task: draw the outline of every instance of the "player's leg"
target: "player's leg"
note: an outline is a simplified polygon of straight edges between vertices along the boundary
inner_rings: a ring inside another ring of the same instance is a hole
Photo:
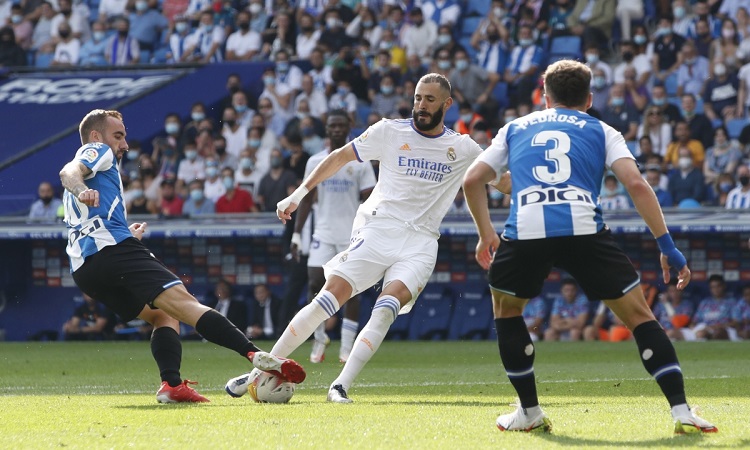
[[[162,382],[156,396],[159,403],[208,402],[208,400],[188,385],[194,383],[187,379],[183,381],[180,374],[180,370],[182,354],[182,348],[179,336],[179,322],[162,311],[145,307],[138,317],[154,326],[151,338],[151,351],[159,369]]]
[[[343,369],[339,376],[334,380],[328,394],[328,400],[337,403],[350,403],[347,393],[354,380],[379,348],[385,337],[388,330],[398,315],[401,308],[408,304],[414,296],[411,290],[401,281],[395,280],[386,285],[374,305],[370,319],[359,334]]]
[[[331,341],[325,331],[325,320],[318,325],[313,334],[314,339],[310,357],[310,362],[317,363],[322,362],[325,357],[325,351]],[[325,278],[322,266],[314,267],[308,265],[309,293],[309,298],[312,302],[321,291],[325,283]]]
[[[345,363],[348,359],[354,344],[357,334],[359,325],[360,303],[360,296],[355,296],[350,299],[345,308],[341,329],[341,343],[339,355],[339,361]]]

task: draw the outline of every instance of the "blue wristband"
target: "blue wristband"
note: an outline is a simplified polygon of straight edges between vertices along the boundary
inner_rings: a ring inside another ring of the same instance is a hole
[[[687,262],[683,254],[676,248],[672,239],[669,233],[668,233],[656,239],[660,249],[661,253],[667,256],[667,261],[670,267],[674,268],[679,271],[686,266]]]

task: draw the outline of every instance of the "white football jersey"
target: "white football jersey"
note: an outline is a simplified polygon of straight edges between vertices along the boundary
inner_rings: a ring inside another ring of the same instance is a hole
[[[371,163],[364,164],[352,161],[344,165],[336,174],[317,185],[317,203],[313,236],[315,240],[325,243],[347,245],[350,239],[353,221],[360,204],[360,191],[372,188],[377,183]],[[309,158],[306,165],[305,174],[305,179],[329,153],[328,149],[318,153]]]
[[[394,218],[416,229],[420,229],[439,235],[439,227],[461,186],[465,172],[475,159],[482,153],[482,149],[467,135],[460,134],[446,127],[442,133],[436,136],[425,135],[414,127],[411,119],[388,120],[384,119],[370,127],[351,143],[360,161],[379,160],[379,179],[370,197],[360,208],[360,213]]]

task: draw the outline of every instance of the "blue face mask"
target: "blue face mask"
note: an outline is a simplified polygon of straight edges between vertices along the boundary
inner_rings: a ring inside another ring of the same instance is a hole
[[[206,170],[206,176],[210,178],[212,178],[216,177],[218,173],[218,169],[215,167],[207,167]]]
[[[395,88],[391,85],[381,85],[381,92],[385,95],[389,95],[393,93],[394,89]]]
[[[234,105],[234,108],[236,112],[240,114],[244,113],[248,109],[247,105]]]
[[[642,45],[646,43],[647,41],[647,37],[643,35],[635,35],[633,38],[634,43],[637,45]]]
[[[248,142],[248,146],[253,148],[257,148],[260,147],[261,141],[260,139],[249,139]]]
[[[339,87],[337,88],[337,92],[341,97],[345,96],[349,94],[349,88],[343,87]]]
[[[719,185],[721,192],[727,193],[732,189],[733,185],[729,182],[723,182]]]
[[[652,102],[655,106],[662,106],[666,103],[666,99],[664,98],[654,98],[653,97]]]
[[[204,197],[203,191],[198,189],[196,189],[190,191],[190,198],[194,201],[201,201]]]
[[[438,64],[437,62],[438,68],[440,68],[442,70],[446,70],[450,68],[451,66],[451,62],[448,60],[438,60]]]
[[[534,41],[533,39],[519,39],[519,45],[523,47],[528,47],[532,45],[533,45]]]
[[[165,124],[165,132],[168,134],[175,134],[179,132],[179,124],[172,122]]]
[[[188,27],[187,23],[183,22],[177,22],[175,25],[175,29],[178,33],[182,33],[188,29]]]
[[[137,160],[139,156],[139,151],[135,150],[129,150],[127,153],[127,157],[129,161]]]
[[[250,158],[241,158],[240,163],[240,167],[243,169],[250,169],[250,170],[254,169],[254,163],[252,159]]]
[[[132,197],[136,199],[138,198],[142,198],[144,195],[144,191],[141,189],[132,189],[130,192],[132,193]]]
[[[270,86],[275,84],[275,77],[273,76],[264,76],[263,79],[263,81],[266,86]]]
[[[463,122],[467,124],[470,123],[473,117],[473,114],[471,113],[467,113],[469,114],[462,114],[461,113],[460,118]]]
[[[197,157],[197,151],[195,150],[186,150],[185,152],[185,156],[187,160],[194,161]]]
[[[620,106],[624,105],[625,101],[623,97],[611,97],[611,104],[614,106]]]
[[[455,68],[459,71],[463,71],[467,69],[469,65],[468,61],[463,59],[460,59],[455,61]]]
[[[606,78],[601,76],[597,76],[593,78],[593,83],[596,88],[600,89],[606,86]]]
[[[222,182],[224,186],[227,190],[234,188],[234,181],[233,177],[231,177],[227,176],[229,177],[224,177],[222,180]]]
[[[284,72],[288,71],[289,69],[289,62],[285,61],[281,61],[276,63],[276,67],[279,71]]]
[[[191,113],[191,119],[194,121],[198,122],[205,119],[205,114],[201,112],[195,112]]]

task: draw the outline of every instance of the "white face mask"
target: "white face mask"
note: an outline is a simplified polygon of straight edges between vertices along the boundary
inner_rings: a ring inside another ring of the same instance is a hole
[[[686,170],[693,166],[693,163],[692,158],[688,157],[680,157],[678,160],[678,165],[680,169],[685,170]]]

